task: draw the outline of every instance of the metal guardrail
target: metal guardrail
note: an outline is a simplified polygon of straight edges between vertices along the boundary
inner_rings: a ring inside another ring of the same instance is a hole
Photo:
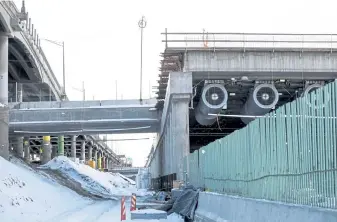
[[[332,51],[337,49],[337,34],[305,34],[283,33],[231,33],[209,32],[193,32],[189,33],[179,32],[167,32],[167,29],[164,33],[160,33],[166,38],[161,42],[165,42],[166,48],[194,48],[198,49],[203,48],[242,48],[242,49],[249,48],[261,48],[282,49],[286,48],[293,49],[291,48],[302,49],[329,49]]]
[[[11,17],[13,19],[18,20],[19,23],[21,27],[22,31],[21,33],[23,38],[25,39],[27,44],[32,52],[35,54],[35,58],[36,58],[40,66],[43,70],[39,69],[42,75],[43,80],[48,77],[50,84],[52,84],[54,88],[58,94],[58,97],[61,97],[62,92],[61,91],[61,87],[53,72],[49,63],[42,49],[38,43],[36,43],[40,41],[35,41],[36,35],[34,38],[34,31],[33,29],[32,34],[28,28],[27,30],[27,25],[21,24],[20,24],[18,16],[17,16],[20,12],[13,1],[1,1],[0,3],[7,12]]]

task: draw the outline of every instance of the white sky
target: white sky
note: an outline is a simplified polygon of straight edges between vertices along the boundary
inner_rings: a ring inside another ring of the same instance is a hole
[[[122,1],[108,0],[26,0],[26,8],[40,37],[58,41],[65,41],[66,49],[66,87],[67,93],[71,100],[82,100],[82,93],[73,89],[81,87],[84,80],[87,99],[115,99],[115,81],[118,80],[118,98],[131,99],[139,99],[140,41],[140,31],[137,23],[143,14],[148,22],[144,31],[143,92],[144,97],[149,98],[150,85],[155,85],[160,59],[159,55],[163,50],[165,45],[160,42],[164,38],[159,34],[166,30],[174,32],[202,32],[203,27],[210,32],[276,32],[309,33],[337,33],[337,22],[336,3],[332,0],[322,0],[318,1],[304,0],[285,0],[281,1],[267,0],[209,0],[205,1],[193,0],[126,0]],[[114,147],[118,147],[118,153],[124,153],[133,158],[134,165],[142,166],[152,144],[152,140],[130,142],[115,142]],[[60,83],[62,84],[62,49],[47,42],[40,42]],[[123,136],[124,138],[153,137],[153,135],[138,135]],[[17,5],[21,8],[21,0],[13,0]]]

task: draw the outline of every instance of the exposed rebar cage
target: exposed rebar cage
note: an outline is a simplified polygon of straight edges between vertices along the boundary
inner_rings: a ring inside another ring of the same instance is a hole
[[[270,110],[274,108],[277,103],[279,99],[279,95],[277,90],[273,84],[269,84],[265,83],[257,86],[254,89],[250,94],[242,110],[242,114],[244,115],[257,116],[267,114]],[[255,119],[255,118],[244,117],[240,119],[246,124],[247,124]]]
[[[219,114],[224,107],[226,106],[228,98],[228,93],[224,86],[220,84],[207,84],[202,90],[202,94],[198,104],[195,110],[195,117],[198,123],[202,125],[211,125],[215,122],[217,117],[215,116],[211,116],[208,114]]]

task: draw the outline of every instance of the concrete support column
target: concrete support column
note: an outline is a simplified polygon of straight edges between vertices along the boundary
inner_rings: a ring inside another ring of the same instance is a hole
[[[76,136],[74,135],[72,136],[71,137],[71,157],[74,158],[75,161],[76,155]]]
[[[92,155],[92,151],[93,149],[91,145],[89,145],[88,152],[88,160],[91,161],[93,157]]]
[[[15,83],[17,84],[17,88],[16,95],[17,102],[23,102],[23,87],[22,83]]]
[[[9,120],[8,97],[8,43],[8,37],[6,36],[0,36],[0,156],[4,158],[4,159],[8,159],[9,157],[9,140],[8,136],[9,132]]]
[[[102,154],[99,150],[97,160],[97,169],[101,170],[102,164],[101,166]]]
[[[52,159],[56,157],[57,157],[58,146],[55,146],[51,145],[51,157]]]
[[[98,156],[98,153],[97,149],[94,149],[93,159],[95,162],[95,168],[97,169],[98,168],[98,164],[97,160]]]
[[[161,124],[162,123],[160,132],[162,140],[158,151],[159,163],[158,170],[162,176],[176,172],[178,180],[185,180],[189,171],[188,167],[189,149],[190,151],[189,138],[189,105],[192,94],[192,73],[178,72],[174,72],[170,74],[168,83],[167,92],[168,95],[165,101]],[[152,161],[155,163],[158,161]]]
[[[13,142],[14,144],[13,143],[14,151],[15,155],[20,158],[23,158],[23,137],[19,137],[15,138]]]
[[[85,141],[82,141],[81,143],[81,147],[80,160],[81,160],[85,161],[85,145],[86,145]]]
[[[50,136],[43,136],[43,143],[42,150],[42,154],[40,154],[42,158],[41,159],[42,164],[45,164],[51,160],[51,149]]]
[[[59,136],[58,139],[58,156],[64,156],[64,136]]]
[[[106,160],[106,169],[110,169],[110,159],[108,157]]]
[[[188,158],[190,153],[189,138],[189,102],[190,96],[184,98],[180,96],[174,96],[172,103],[172,107],[171,111],[172,117],[172,129],[174,129],[172,132],[172,136],[171,140],[173,141],[172,148],[176,150],[174,150],[175,158],[178,162],[175,166],[179,167],[176,172],[178,172],[177,177],[180,180],[184,180],[186,175],[189,171],[188,166]],[[184,163],[185,167],[186,172],[184,172]]]
[[[29,137],[24,137],[23,145],[24,149],[24,158],[25,162],[29,163],[30,161],[30,150]]]

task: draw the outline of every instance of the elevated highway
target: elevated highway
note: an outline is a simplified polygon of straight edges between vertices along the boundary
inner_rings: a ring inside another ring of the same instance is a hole
[[[60,100],[62,96],[62,88],[56,78],[40,45],[40,40],[36,30],[23,6],[20,12],[12,1],[0,1],[0,33],[7,36],[8,46],[8,78],[9,88],[8,101],[14,102],[19,100],[23,101]]]
[[[138,100],[120,100],[90,101],[39,102],[23,103],[16,103],[10,104],[11,107],[9,120],[10,132],[11,135],[41,135],[43,132],[51,135],[75,135],[82,134],[86,135],[95,134],[107,134],[111,133],[115,134],[124,133],[156,133],[159,125],[159,114],[155,108],[156,100],[153,100],[143,100],[141,104]]]
[[[63,87],[59,84],[43,51],[40,44],[40,38],[34,25],[29,17],[23,1],[21,11],[17,8],[13,1],[0,1],[0,119],[0,156],[8,157],[8,148],[14,148],[19,156],[22,156],[23,143],[29,144],[30,150],[25,156],[31,155],[34,159],[35,154],[40,155],[40,150],[43,146],[42,135],[48,135],[46,131],[42,128],[39,134],[28,134],[22,133],[18,135],[11,133],[9,139],[7,131],[13,132],[21,126],[17,121],[14,127],[9,123],[10,115],[7,106],[8,102],[16,103],[40,101],[67,101],[68,99],[64,93]],[[84,136],[84,132],[80,131],[74,135],[66,134],[62,139],[52,136],[50,142],[53,146],[52,151],[52,156],[57,155],[59,145],[65,148],[66,154],[68,149],[69,156],[77,157],[84,161],[97,158],[97,156],[101,156],[110,160],[116,164],[121,161],[116,156],[98,136]],[[18,118],[21,117],[21,122],[26,117],[19,111],[13,115]],[[26,120],[31,119],[33,111],[29,113]],[[31,128],[19,128],[23,131],[32,129]],[[38,129],[37,123],[32,126]],[[48,115],[44,111],[42,117]],[[69,150],[76,151],[78,148],[79,152],[71,152]],[[91,133],[97,134],[97,132],[87,131]],[[50,123],[49,128],[53,128]],[[59,129],[64,131],[64,128]],[[55,135],[62,135],[61,133]]]

